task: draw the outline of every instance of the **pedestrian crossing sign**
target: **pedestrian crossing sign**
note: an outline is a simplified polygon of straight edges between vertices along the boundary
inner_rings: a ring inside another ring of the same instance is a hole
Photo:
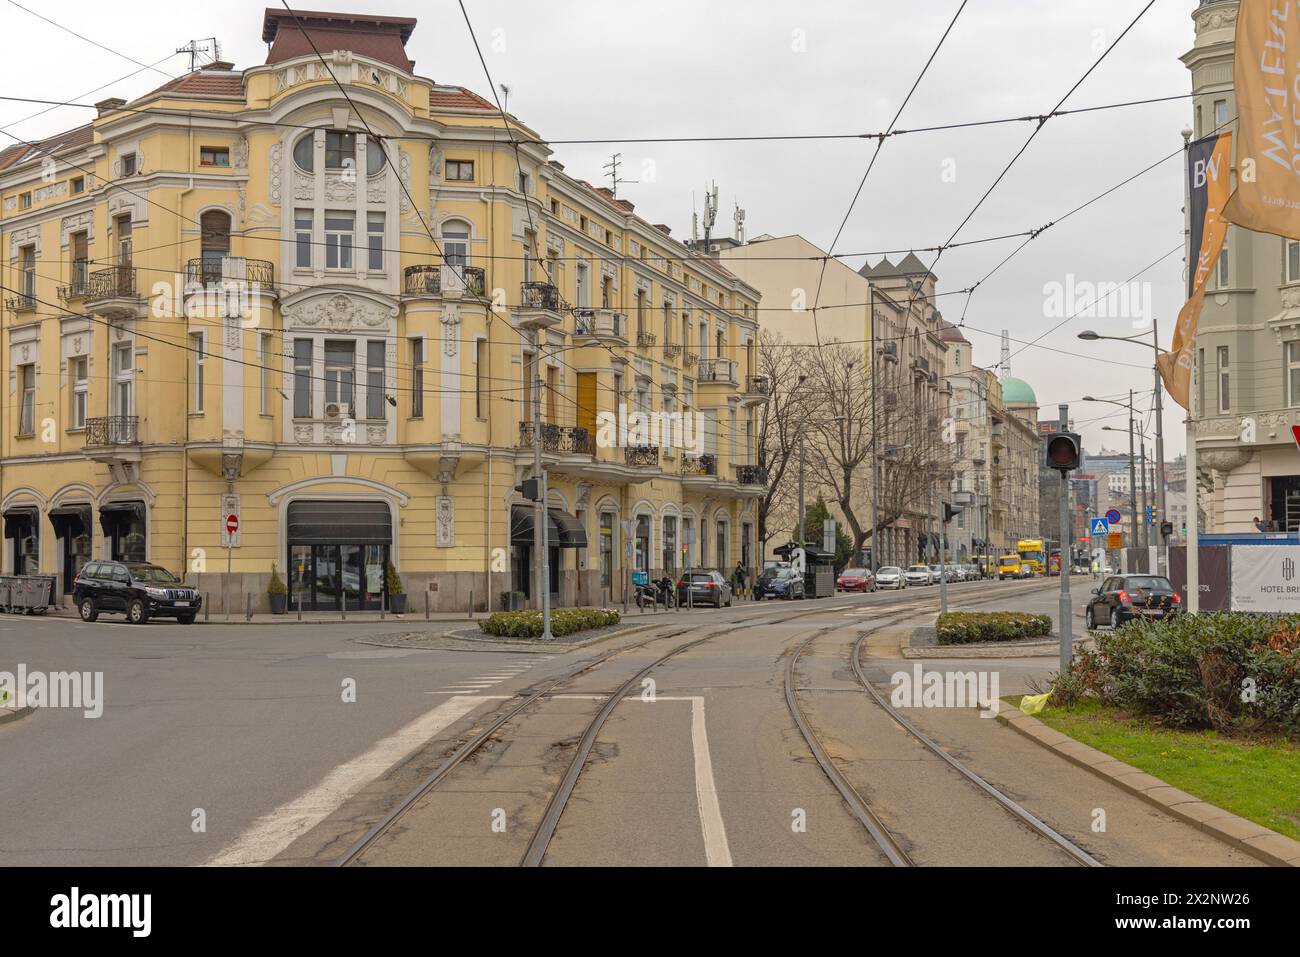
[[[1094,537],[1100,535],[1105,536],[1109,531],[1109,524],[1106,518],[1094,518],[1090,520],[1090,537]]]

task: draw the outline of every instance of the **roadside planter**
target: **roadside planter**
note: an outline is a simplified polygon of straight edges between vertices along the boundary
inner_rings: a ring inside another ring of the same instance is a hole
[[[287,588],[284,582],[279,578],[277,566],[273,562],[271,570],[271,578],[267,588],[267,593],[272,615],[282,615],[286,613],[288,599]]]
[[[389,611],[400,616],[406,612],[407,600],[400,577],[390,559],[385,565],[386,588],[388,596]]]

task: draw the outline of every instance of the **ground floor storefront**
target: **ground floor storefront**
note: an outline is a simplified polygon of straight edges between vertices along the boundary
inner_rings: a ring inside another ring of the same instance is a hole
[[[146,450],[126,482],[102,464],[68,456],[66,461],[10,464],[4,468],[0,512],[4,517],[3,573],[54,575],[57,595],[70,595],[78,569],[93,559],[147,561],[164,566],[200,590],[213,613],[269,610],[272,581],[283,583],[289,611],[388,610],[399,588],[412,611],[446,612],[536,604],[539,561],[534,558],[534,503],[522,501],[514,487],[529,470],[510,449],[429,459],[369,449],[364,451],[280,450],[246,462],[231,480],[181,450]],[[643,481],[592,481],[558,471],[551,474],[547,519],[548,590],[555,606],[621,604],[639,581],[704,567],[752,582],[757,568],[757,489],[686,487],[677,477],[659,472]]]

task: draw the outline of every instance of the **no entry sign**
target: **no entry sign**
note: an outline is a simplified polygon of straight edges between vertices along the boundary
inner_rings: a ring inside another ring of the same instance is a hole
[[[225,525],[228,534],[233,535],[237,533],[239,526],[239,520],[237,515],[233,514],[230,514],[226,516]]]

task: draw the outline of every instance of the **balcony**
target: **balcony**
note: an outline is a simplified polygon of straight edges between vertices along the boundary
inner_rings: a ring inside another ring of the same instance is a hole
[[[454,296],[464,294],[481,298],[486,296],[486,279],[484,269],[471,266],[423,264],[404,268],[403,274],[403,295],[407,297],[419,297],[442,298],[445,292]]]
[[[766,486],[768,479],[766,468],[756,465],[745,465],[739,464],[734,466],[737,484],[748,486]]]
[[[717,477],[717,460],[715,455],[709,454],[703,454],[696,456],[690,455],[684,456],[681,465],[681,476],[686,477]]]
[[[89,275],[85,297],[88,310],[112,319],[144,316],[145,303],[137,288],[136,268],[126,265],[119,265],[95,271]]]
[[[575,322],[575,336],[603,339],[615,339],[626,343],[627,320],[624,314],[605,308],[597,309],[582,308],[574,310]]]
[[[269,290],[273,287],[274,267],[269,261],[226,256],[218,258],[202,258],[192,259],[187,262],[186,275],[187,285],[217,286],[245,283],[251,287]]]
[[[757,376],[747,376],[745,380],[744,392],[741,398],[741,407],[753,407],[765,404],[770,399],[772,388],[769,376],[759,375]]]
[[[625,463],[629,466],[640,468],[657,468],[659,464],[659,450],[657,446],[642,445],[638,446],[626,446],[624,450]]]
[[[664,358],[674,360],[681,356],[683,349],[680,343],[666,342],[663,350]]]
[[[135,481],[141,456],[141,440],[138,416],[107,416],[87,418],[86,423],[83,453],[87,458],[107,465],[115,482],[120,483]]]
[[[586,428],[561,426],[543,423],[540,428],[543,452],[573,455],[593,455],[595,447],[590,433]],[[535,428],[533,422],[520,422],[518,448],[534,449]]]
[[[35,310],[37,304],[35,296],[30,294],[21,294],[16,296],[10,297],[5,300],[5,305],[8,310],[12,312],[26,312]]]
[[[698,363],[697,380],[701,383],[715,383],[737,385],[735,361],[724,359],[716,359],[714,360],[702,360]]]
[[[657,341],[657,337],[652,333],[641,331],[637,333],[637,346],[641,348],[646,348],[653,347]]]
[[[550,283],[540,282],[525,282],[521,284],[520,301],[515,308],[518,326],[523,329],[538,331],[549,329],[560,325],[567,306],[560,297],[558,288]]]
[[[69,284],[57,287],[57,294],[59,299],[64,302],[85,297],[87,293],[88,285],[88,279],[83,262],[81,270],[74,269],[72,280]]]
[[[693,366],[697,364],[699,360],[698,354],[687,349],[683,354],[682,359],[684,366]]]

